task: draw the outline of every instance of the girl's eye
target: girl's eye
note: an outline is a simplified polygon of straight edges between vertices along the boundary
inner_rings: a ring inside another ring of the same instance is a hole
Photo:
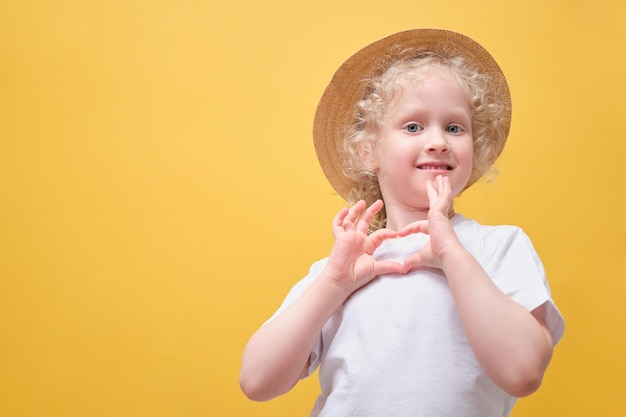
[[[456,133],[461,133],[462,131],[462,130],[461,126],[455,125],[451,125],[446,128],[447,132],[455,134]]]
[[[411,123],[405,126],[405,130],[410,133],[415,133],[421,130],[422,129],[421,126],[415,123]]]

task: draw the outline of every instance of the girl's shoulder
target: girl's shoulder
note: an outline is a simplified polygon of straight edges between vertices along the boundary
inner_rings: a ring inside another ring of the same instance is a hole
[[[465,237],[488,240],[507,240],[513,238],[519,238],[528,239],[528,237],[521,227],[513,225],[490,225],[482,224],[475,220],[467,218],[460,214],[456,214],[451,220],[452,225],[459,237]]]
[[[536,251],[530,238],[521,227],[513,225],[488,225],[482,224],[472,219],[466,218],[460,214],[456,214],[451,221],[457,235],[465,247],[477,257],[483,259],[490,258],[506,253],[510,255],[515,254],[532,257],[534,259],[538,258]]]

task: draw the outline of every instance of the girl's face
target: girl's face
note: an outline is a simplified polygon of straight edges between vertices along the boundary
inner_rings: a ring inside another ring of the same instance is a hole
[[[443,68],[435,67],[426,70],[421,81],[402,76],[398,82],[399,92],[385,114],[371,161],[376,172],[384,201],[389,215],[395,210],[428,211],[428,200],[426,192],[426,181],[440,175],[448,177],[452,188],[453,197],[461,192],[467,183],[472,172],[473,142],[471,127],[472,121],[468,98],[457,80]]]

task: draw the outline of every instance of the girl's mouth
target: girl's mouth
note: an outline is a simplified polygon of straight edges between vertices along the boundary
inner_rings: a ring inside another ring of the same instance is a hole
[[[425,170],[452,170],[453,168],[449,165],[438,165],[424,164],[426,165],[421,165],[417,166],[418,169]]]

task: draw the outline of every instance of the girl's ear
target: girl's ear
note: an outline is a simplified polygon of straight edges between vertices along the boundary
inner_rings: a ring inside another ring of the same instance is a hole
[[[359,157],[363,161],[363,165],[369,170],[373,172],[377,170],[379,166],[376,156],[376,152],[372,143],[369,144],[363,147],[364,144],[359,144],[357,149]]]

